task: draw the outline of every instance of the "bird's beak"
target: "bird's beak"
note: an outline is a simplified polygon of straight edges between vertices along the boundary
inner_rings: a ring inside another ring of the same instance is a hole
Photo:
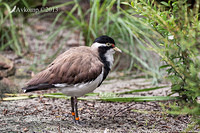
[[[119,48],[115,47],[113,49],[118,52],[122,53],[122,52]]]

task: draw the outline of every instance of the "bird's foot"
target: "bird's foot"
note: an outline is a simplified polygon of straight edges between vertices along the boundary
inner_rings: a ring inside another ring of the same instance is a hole
[[[84,126],[85,124],[85,123],[79,120],[74,120],[74,124],[75,124],[79,126]]]

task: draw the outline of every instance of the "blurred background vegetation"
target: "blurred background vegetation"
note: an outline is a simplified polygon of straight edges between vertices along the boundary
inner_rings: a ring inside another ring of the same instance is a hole
[[[52,24],[48,27],[48,36],[45,40],[44,44],[48,50],[43,51],[43,56],[39,63],[36,58],[34,63],[38,64],[43,63],[49,63],[59,52],[62,48],[64,44],[58,46],[51,57],[46,56],[49,51],[54,45],[58,38],[57,38],[61,31],[66,30],[73,32],[78,32],[80,40],[83,39],[85,45],[90,46],[95,38],[101,35],[105,34],[114,38],[118,47],[122,50],[124,54],[115,56],[116,59],[114,69],[122,71],[134,71],[138,73],[143,72],[146,77],[153,77],[153,84],[156,84],[166,78],[170,80],[172,84],[171,88],[172,94],[178,93],[180,100],[178,106],[172,105],[170,113],[176,114],[180,114],[180,113],[193,115],[196,123],[200,123],[200,105],[198,101],[200,94],[200,22],[199,18],[200,8],[200,2],[197,0],[139,0],[130,1],[110,0],[70,0],[66,1],[50,0],[27,1],[23,0],[0,0],[0,51],[6,51],[11,50],[19,57],[23,57],[30,53],[30,45],[26,38],[27,38],[24,26],[19,26],[17,22],[20,18],[21,25],[30,25],[29,18],[37,18],[37,20],[46,19]],[[43,9],[36,12],[29,12],[19,11],[18,9]],[[66,41],[69,36],[65,36]],[[12,12],[14,8],[16,10]]]

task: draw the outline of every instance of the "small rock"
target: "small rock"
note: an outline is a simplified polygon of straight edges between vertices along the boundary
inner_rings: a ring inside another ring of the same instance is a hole
[[[2,98],[4,93],[13,93],[17,92],[17,88],[15,84],[10,80],[7,78],[2,78],[4,79],[0,80],[0,98]]]
[[[1,55],[0,56],[0,79],[4,78],[5,77],[11,76],[15,74],[15,70],[14,63],[12,61]]]
[[[161,124],[164,125],[167,123],[164,121],[160,121]]]
[[[15,74],[15,70],[16,70],[14,66],[14,63],[12,61],[1,55],[0,56],[0,97],[2,98],[4,93],[12,93],[16,91],[16,86],[12,81],[8,79],[8,77],[13,75]]]
[[[24,132],[30,131],[28,129],[28,128],[24,128]]]

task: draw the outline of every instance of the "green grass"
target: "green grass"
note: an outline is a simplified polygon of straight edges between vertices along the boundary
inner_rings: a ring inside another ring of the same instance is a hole
[[[146,88],[142,89],[138,89],[124,92],[120,93],[117,94],[131,94],[137,92],[146,92],[154,90],[161,89],[166,87],[168,86],[157,86],[159,87]]]
[[[126,97],[119,97],[114,93],[98,93],[100,94],[93,93],[95,94],[91,93],[86,95],[91,97],[80,97],[79,100],[96,100],[101,101],[118,102],[142,102],[159,101],[163,101],[176,100],[180,99],[178,97],[164,96],[144,96]],[[49,94],[36,95],[20,94],[6,94],[7,97],[6,97],[2,99],[3,101],[20,100],[25,99],[36,98],[41,96],[49,98],[58,98],[69,99],[70,97],[65,95],[61,93],[53,93]],[[97,96],[98,94],[98,98]]]
[[[9,47],[15,51],[17,55],[22,55],[22,50],[19,43],[17,29],[15,28],[17,28],[14,23],[12,14],[10,13],[11,9],[11,8],[8,3],[2,2],[0,2],[0,8],[1,6],[0,15],[0,35],[1,33],[0,42],[0,50],[3,50],[7,48],[8,47]],[[9,26],[4,24],[9,23],[10,23]],[[5,12],[6,11],[8,12]]]

